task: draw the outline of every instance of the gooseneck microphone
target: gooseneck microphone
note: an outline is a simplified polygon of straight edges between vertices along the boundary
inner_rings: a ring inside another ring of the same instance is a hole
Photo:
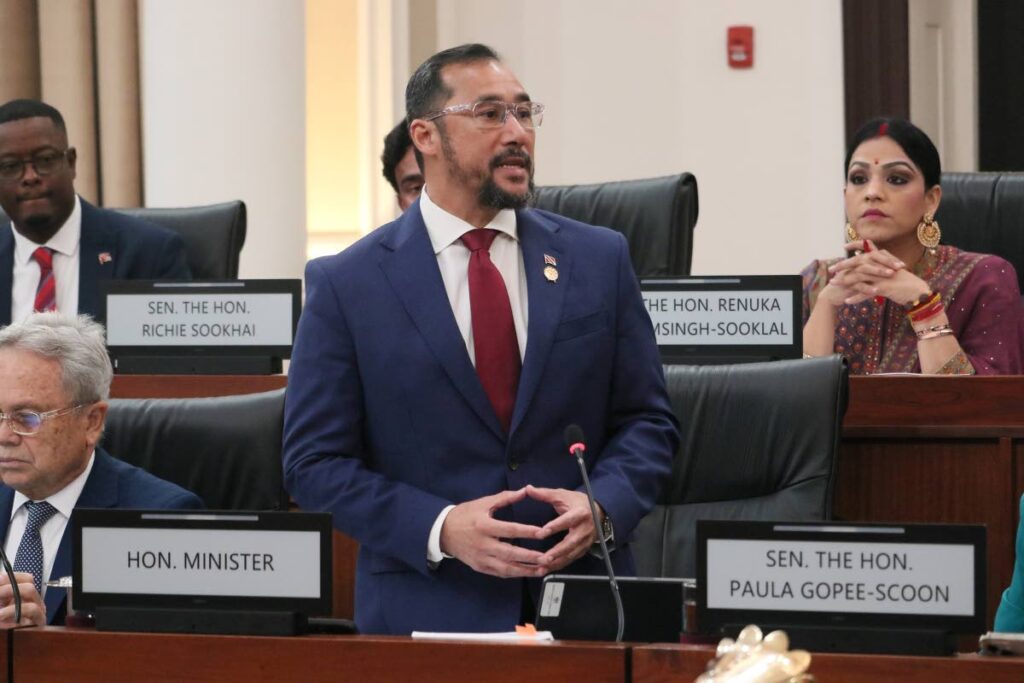
[[[616,642],[622,642],[624,627],[624,614],[618,585],[610,559],[610,556],[598,516],[597,509],[583,457],[586,448],[583,430],[577,424],[571,424],[565,429],[564,436],[565,442],[571,455],[575,457],[581,472],[586,492],[596,534],[601,547],[601,554],[605,564],[609,582],[617,613],[617,629]]]
[[[13,568],[3,548],[2,542],[0,545],[0,564],[2,564],[3,571],[7,574],[12,590],[12,594],[14,605],[14,621],[15,625],[19,625],[21,620],[22,606],[22,598]]]

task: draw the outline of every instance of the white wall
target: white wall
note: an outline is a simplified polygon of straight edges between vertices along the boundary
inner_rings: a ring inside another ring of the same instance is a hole
[[[300,277],[304,266],[306,241],[305,176],[304,3],[296,0],[140,0],[140,45],[145,202],[147,206],[189,206],[242,198],[248,207],[248,236],[241,256],[241,277]]]
[[[813,258],[839,254],[844,220],[842,203],[844,127],[841,0],[632,0],[626,3],[601,0],[438,0],[438,47],[477,41],[490,44],[505,57],[533,98],[549,106],[537,142],[537,184],[580,183],[646,177],[690,170],[698,179],[700,203],[693,264],[694,274],[795,273]],[[752,70],[734,70],[726,67],[726,26],[745,23],[755,27],[755,64]]]

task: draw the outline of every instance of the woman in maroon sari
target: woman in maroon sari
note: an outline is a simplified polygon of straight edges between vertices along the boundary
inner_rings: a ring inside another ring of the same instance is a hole
[[[837,351],[847,357],[853,374],[900,372],[935,374],[1021,374],[1024,351],[1024,319],[1016,274],[1011,264],[996,256],[972,253],[939,244],[940,230],[933,217],[941,199],[939,155],[929,138],[913,124],[900,119],[875,119],[864,125],[854,137],[846,158],[847,178],[844,193],[847,219],[847,257],[824,262],[816,261],[804,270],[804,347],[806,355],[826,355]]]

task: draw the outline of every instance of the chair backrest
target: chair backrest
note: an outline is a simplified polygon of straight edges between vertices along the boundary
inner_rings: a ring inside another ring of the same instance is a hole
[[[997,255],[1009,261],[1016,269],[1020,288],[1024,292],[1024,172],[983,172],[979,173],[943,173],[941,179],[942,197],[936,217],[942,231],[942,242],[970,251]]]
[[[288,498],[284,491],[281,452],[284,398],[284,388],[269,392],[210,398],[156,399],[111,399],[102,446],[114,456],[197,493],[210,509],[241,510],[287,510]]]
[[[639,576],[696,577],[696,521],[700,519],[721,520],[808,521],[830,519],[842,420],[847,406],[848,373],[841,355],[820,358],[718,366],[666,366],[667,387],[674,411],[680,423],[682,441],[674,460],[671,480],[655,508],[639,525],[632,543]]]
[[[689,275],[692,257],[692,234],[698,218],[698,195],[696,178],[691,174],[684,173],[665,177],[582,185],[537,187],[533,206],[586,223],[612,228],[624,234],[629,245],[632,263],[639,277],[672,277]]]
[[[188,263],[193,279],[233,279],[238,277],[240,253],[245,242],[246,232],[246,206],[241,200],[205,206],[177,208],[123,208],[116,211],[144,219],[179,233],[185,242]]]

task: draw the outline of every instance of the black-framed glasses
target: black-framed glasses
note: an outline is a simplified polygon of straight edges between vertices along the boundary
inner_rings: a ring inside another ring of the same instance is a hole
[[[47,176],[58,170],[70,151],[70,149],[61,151],[52,149],[38,152],[28,159],[4,158],[0,160],[0,181],[7,182],[17,182],[24,176],[26,166],[30,163],[38,176]]]
[[[512,103],[496,100],[485,100],[470,104],[462,104],[452,105],[422,117],[429,121],[451,114],[458,114],[469,115],[480,128],[499,128],[504,125],[509,114],[513,115],[515,119],[524,129],[531,130],[541,125],[545,108],[543,104],[535,102],[520,102]]]
[[[40,413],[35,411],[25,410],[18,410],[6,415],[0,410],[0,425],[4,420],[8,421],[9,426],[14,433],[23,436],[32,436],[38,433],[46,420],[70,413],[89,404],[84,403],[64,408]]]

